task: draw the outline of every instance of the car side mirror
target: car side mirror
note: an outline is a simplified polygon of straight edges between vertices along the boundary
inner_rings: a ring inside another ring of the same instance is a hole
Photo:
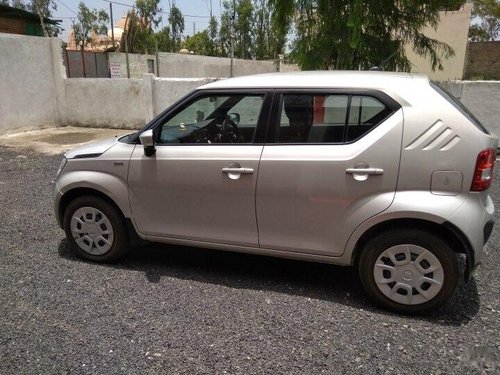
[[[154,142],[153,130],[149,129],[140,134],[139,138],[142,145],[144,149],[144,152],[145,156],[149,157],[153,155],[156,151],[156,150]]]
[[[232,122],[236,125],[238,125],[240,122],[240,114],[238,113],[229,113],[228,115],[231,122]]]

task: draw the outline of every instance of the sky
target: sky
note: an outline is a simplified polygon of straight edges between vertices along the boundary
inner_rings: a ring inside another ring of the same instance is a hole
[[[219,17],[222,0],[160,0],[160,6],[166,14],[162,14],[162,23],[159,24],[160,28],[167,25],[169,3],[174,2],[184,15],[185,27],[184,35],[193,35],[193,30],[198,31],[206,29],[208,25],[210,10],[210,3],[212,3],[213,16]],[[62,27],[65,29],[60,36],[66,42],[67,38],[72,23],[72,19],[76,18],[78,11],[78,6],[81,0],[55,0],[57,6],[57,10],[53,11],[53,19],[63,20]],[[135,4],[135,0],[116,0],[116,2],[123,4],[128,4],[129,6],[117,4],[113,4],[113,18],[115,23]],[[87,7],[91,9],[105,9],[109,16],[109,2],[102,0],[83,0]]]

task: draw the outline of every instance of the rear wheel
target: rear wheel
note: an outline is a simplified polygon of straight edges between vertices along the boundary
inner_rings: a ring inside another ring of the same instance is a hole
[[[367,243],[362,251],[359,261],[359,272],[361,281],[368,294],[381,306],[397,312],[410,313],[423,313],[436,308],[446,302],[452,295],[456,287],[459,273],[456,255],[445,241],[431,233],[416,229],[401,230],[385,232],[375,237]]]
[[[129,248],[128,238],[123,217],[121,213],[113,206],[107,202],[97,197],[91,196],[85,196],[74,199],[68,206],[65,212],[64,219],[64,229],[71,247],[77,255],[88,260],[100,262],[110,262],[116,260],[126,252]]]

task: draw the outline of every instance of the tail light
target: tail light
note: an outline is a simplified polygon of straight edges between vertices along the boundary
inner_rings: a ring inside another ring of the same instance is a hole
[[[496,157],[496,151],[493,149],[485,149],[478,154],[472,183],[471,186],[471,191],[483,191],[487,189],[491,186],[493,179],[493,174]]]

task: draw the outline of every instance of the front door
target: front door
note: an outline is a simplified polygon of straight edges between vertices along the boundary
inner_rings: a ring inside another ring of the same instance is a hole
[[[262,155],[257,188],[257,214],[261,247],[329,256],[340,256],[353,230],[365,220],[389,207],[394,197],[397,182],[403,129],[403,114],[396,104],[382,95],[354,94],[306,94],[302,92],[283,95],[277,110],[275,144],[266,144]]]
[[[266,94],[224,93],[202,93],[166,117],[154,130],[156,141],[156,153],[150,157],[145,156],[142,147],[138,144],[131,158],[128,177],[130,202],[136,226],[141,233],[153,237],[163,237],[248,246],[259,246],[255,210],[255,193],[260,157],[264,146],[255,142],[258,127],[266,125],[261,114]]]

